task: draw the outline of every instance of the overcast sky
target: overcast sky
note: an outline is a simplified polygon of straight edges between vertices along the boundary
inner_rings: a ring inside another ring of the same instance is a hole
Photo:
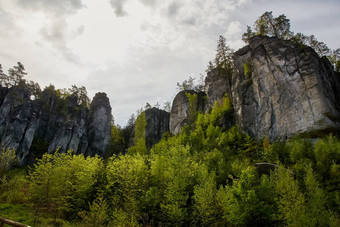
[[[252,25],[255,20],[266,11],[273,11],[273,15],[285,14],[291,21],[291,30],[309,35],[314,34],[318,40],[324,42],[332,49],[340,48],[340,0],[195,0],[0,0],[0,63],[6,71],[19,61],[23,63],[28,74],[26,78],[39,83],[42,88],[52,83],[57,88],[69,88],[73,84],[86,87],[91,99],[96,92],[106,92],[110,100],[115,122],[124,126],[130,115],[147,102],[154,106],[157,102],[162,106],[167,101],[172,101],[176,91],[176,83],[185,80],[190,76],[198,78],[200,73],[204,74],[208,62],[214,58],[218,35],[225,35],[229,46],[236,50],[244,45],[240,37],[248,25]]]

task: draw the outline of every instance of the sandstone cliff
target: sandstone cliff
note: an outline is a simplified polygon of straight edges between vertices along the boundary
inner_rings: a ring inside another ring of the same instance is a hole
[[[43,142],[46,146],[44,152],[48,151],[50,153],[55,152],[58,148],[60,153],[72,149],[74,153],[82,153],[86,155],[92,155],[97,154],[103,156],[110,142],[110,134],[111,108],[106,94],[100,93],[96,94],[89,110],[87,108],[77,104],[77,97],[71,95],[65,99],[58,98],[55,90],[50,88],[44,89],[39,100],[30,100],[30,91],[23,83],[18,86],[9,89],[5,88],[0,89],[0,99],[1,103],[0,110],[0,128],[1,148],[5,148],[16,149],[20,164],[29,164],[35,161],[33,160],[42,154],[35,144]],[[34,146],[31,148],[32,142]]]
[[[104,157],[110,143],[111,136],[110,125],[112,119],[110,101],[105,93],[97,93],[94,98],[91,104],[89,113],[88,130],[88,149],[87,154],[92,156],[96,154],[100,155],[100,156]]]
[[[146,110],[145,111],[145,117],[147,124],[145,129],[145,133],[146,147],[149,149],[154,145],[160,141],[164,133],[169,131],[169,122],[170,114],[167,112],[154,107]]]
[[[183,126],[187,124],[190,120],[190,105],[188,97],[187,93],[188,94],[193,95],[197,95],[197,98],[193,104],[192,110],[191,111],[196,112],[196,111],[203,112],[204,112],[205,104],[205,93],[203,92],[198,92],[191,90],[187,90],[189,91],[182,91],[178,93],[173,101],[170,116],[170,132],[174,134],[178,134]]]
[[[318,137],[330,132],[337,132],[340,127],[340,92],[339,79],[334,74],[332,67],[327,58],[320,58],[312,48],[301,46],[290,41],[286,41],[275,38],[257,36],[250,39],[250,44],[239,50],[234,55],[234,60],[236,71],[234,75],[224,75],[216,71],[211,71],[206,79],[205,89],[208,97],[206,101],[210,104],[221,98],[223,93],[227,93],[231,97],[235,113],[236,121],[244,131],[253,137],[259,139],[266,136],[271,140],[282,138],[289,138],[295,135],[304,135],[310,137]]]

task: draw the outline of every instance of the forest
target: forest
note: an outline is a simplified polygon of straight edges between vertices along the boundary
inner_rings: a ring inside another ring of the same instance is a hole
[[[334,135],[312,140],[297,136],[288,140],[269,141],[267,137],[258,141],[243,133],[237,125],[227,128],[221,127],[221,120],[226,119],[233,119],[233,109],[230,98],[226,95],[221,102],[215,102],[211,110],[206,113],[194,111],[195,95],[187,94],[191,109],[188,122],[177,135],[165,133],[161,141],[148,150],[145,141],[145,115],[142,111],[133,122],[123,129],[112,124],[110,153],[112,157],[107,157],[76,155],[70,150],[65,153],[45,153],[31,166],[17,166],[15,150],[3,149],[0,153],[0,216],[32,226],[335,226],[340,226],[340,139]],[[310,45],[321,55],[328,55],[336,72],[340,69],[339,50],[332,51],[323,43],[316,40],[314,36],[306,36],[300,33],[294,35],[289,29],[289,20],[283,14],[274,19],[271,12],[266,12],[255,22],[253,30],[250,26],[242,37],[246,42],[252,35],[265,35],[294,40],[302,45]],[[225,46],[224,39],[219,37],[217,58],[208,64],[208,70],[219,68],[227,72],[233,69],[230,49]],[[78,93],[83,99],[82,103],[87,106],[86,90],[73,87],[75,91],[69,90],[62,93]],[[134,130],[133,145],[129,148],[127,143],[128,135],[132,123]],[[186,81],[178,86],[185,90],[190,87]],[[38,150],[44,145],[35,144]],[[261,163],[271,163],[261,168]],[[37,87],[32,81],[32,86]]]

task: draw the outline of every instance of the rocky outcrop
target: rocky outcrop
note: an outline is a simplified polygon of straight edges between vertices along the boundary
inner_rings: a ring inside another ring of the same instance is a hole
[[[223,69],[221,69],[216,68],[211,71],[207,73],[207,76],[205,80],[205,92],[207,96],[207,98],[205,110],[208,111],[212,108],[215,101],[219,101],[224,97],[226,93],[230,95],[231,93],[231,81],[232,75],[228,75]]]
[[[4,98],[2,104],[0,108],[0,128],[1,148],[16,149],[18,158],[21,164],[28,152],[28,150],[31,145],[33,138],[35,129],[37,124],[36,113],[34,113],[34,105],[30,98],[30,90],[22,83],[15,87],[9,89]]]
[[[268,137],[271,141],[280,138],[289,138],[295,135],[305,135],[309,137],[318,137],[330,132],[338,131],[340,127],[340,98],[340,88],[331,66],[327,59],[320,59],[314,50],[309,47],[303,47],[290,41],[286,41],[275,38],[256,36],[250,40],[250,44],[236,52],[234,56],[235,67],[238,73],[233,76],[231,84],[231,95],[237,122],[245,132],[258,139]]]
[[[52,140],[49,142],[48,153],[54,152],[58,149],[59,152],[63,153],[69,150],[73,150],[74,153],[81,153],[84,149],[82,146],[79,152],[78,149],[81,137],[86,134],[87,129],[86,125],[88,110],[81,105],[77,105],[77,97],[73,96],[66,97],[66,104],[65,109],[56,119],[49,127],[53,126],[51,125],[57,126],[54,131],[55,133]]]
[[[178,93],[173,101],[170,116],[170,132],[174,134],[178,134],[183,126],[189,123],[193,120],[193,116],[192,115],[196,112],[204,112],[205,104],[205,93],[203,92],[197,92],[192,90],[189,90],[185,91],[181,91]],[[196,96],[195,100],[193,100],[192,107],[190,107],[190,103],[188,97],[189,95]]]
[[[51,153],[56,151],[63,152],[71,149],[75,153],[81,153],[87,155],[97,155],[104,156],[111,139],[110,125],[111,121],[111,109],[108,98],[105,93],[98,93],[92,101],[90,109],[78,104],[77,97],[71,95],[66,98],[59,98],[56,91],[50,87],[45,89],[38,100],[30,100],[31,92],[22,82],[20,85],[9,89],[5,88],[0,88],[0,130],[1,148],[16,149],[17,154],[20,164],[30,164],[34,162],[35,158],[40,157],[43,153],[47,152]]]
[[[169,131],[169,124],[170,114],[167,112],[154,107],[146,110],[145,111],[145,117],[147,124],[145,129],[145,133],[146,147],[149,149],[154,145],[160,141],[164,133]]]
[[[88,147],[87,154],[92,156],[96,154],[104,157],[110,143],[111,135],[111,130],[110,126],[112,119],[110,101],[105,93],[97,93],[93,99],[90,108],[89,114],[88,135],[88,141],[89,145]]]

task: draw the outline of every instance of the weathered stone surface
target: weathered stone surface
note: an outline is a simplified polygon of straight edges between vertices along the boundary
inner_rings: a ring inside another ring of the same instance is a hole
[[[149,109],[145,110],[145,117],[147,124],[145,129],[145,133],[146,145],[149,150],[150,148],[161,140],[162,136],[165,132],[169,131],[169,128],[170,114],[167,112],[154,107]]]
[[[16,149],[18,158],[21,164],[27,153],[33,139],[32,129],[34,131],[36,128],[35,114],[33,114],[33,103],[30,99],[30,91],[23,82],[19,86],[10,89],[3,100],[2,104],[0,108],[0,134],[1,142],[0,147],[6,149]]]
[[[284,41],[277,38],[273,38],[258,36],[251,39],[249,45],[236,52],[234,56],[235,63],[238,73],[233,77],[231,85],[231,94],[236,115],[237,122],[245,132],[258,139],[265,136],[272,140],[279,138],[287,138],[297,135],[306,135],[310,137],[319,136],[330,132],[339,130],[340,109],[339,106],[340,101],[339,84],[327,59],[320,59],[313,49],[308,47],[301,48],[300,46],[290,41]],[[251,77],[248,79],[244,72],[244,64],[251,66]]]
[[[194,95],[195,94],[197,95],[197,99],[193,106],[193,111],[195,111],[204,112],[205,102],[205,93],[203,92],[196,92],[192,90],[187,90],[189,91],[180,91],[176,96],[173,102],[170,115],[170,132],[174,134],[178,134],[183,126],[187,124],[190,119],[190,104],[187,95],[188,94]]]
[[[207,73],[207,76],[205,80],[205,92],[207,96],[207,98],[205,110],[208,111],[212,108],[215,101],[219,101],[224,97],[226,93],[230,96],[231,94],[231,75],[228,75],[220,69],[220,70],[215,68],[211,71]]]
[[[77,97],[73,96],[68,96],[66,102],[67,100],[66,114],[63,118],[62,122],[58,124],[58,128],[56,128],[54,137],[50,142],[48,150],[49,153],[53,152],[59,149],[59,152],[65,152],[72,149],[74,153],[78,153],[78,146],[80,142],[81,137],[85,134],[87,129],[85,124],[87,115],[87,109],[82,106],[77,104]]]
[[[97,93],[93,99],[90,108],[89,114],[88,133],[88,147],[87,154],[92,156],[96,154],[100,155],[100,156],[104,157],[107,150],[109,146],[111,138],[111,134],[110,125],[112,118],[111,112],[111,108],[108,97],[105,93]]]
[[[52,153],[59,149],[59,152],[65,152],[71,149],[76,153],[81,153],[87,155],[93,155],[98,154],[103,156],[110,140],[111,107],[105,93],[98,93],[91,104],[91,111],[77,103],[77,97],[73,96],[69,96],[66,100],[57,97],[56,91],[52,88],[48,88],[43,91],[39,99],[32,101],[30,98],[30,91],[23,83],[18,86],[9,89],[5,88],[0,88],[0,148],[5,148],[16,149],[18,158],[21,165],[26,164],[32,164],[36,158],[40,158],[43,153],[48,152]],[[32,142],[35,143],[34,149],[31,149]],[[92,135],[89,140],[88,133]]]

